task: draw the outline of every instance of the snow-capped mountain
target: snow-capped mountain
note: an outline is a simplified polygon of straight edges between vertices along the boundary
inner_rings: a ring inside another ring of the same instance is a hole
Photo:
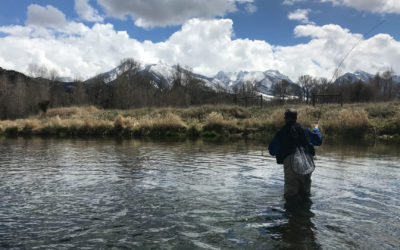
[[[194,76],[202,80],[210,88],[214,90],[221,89],[232,90],[244,83],[249,83],[254,85],[257,91],[263,94],[270,95],[272,94],[274,84],[282,80],[286,80],[295,87],[299,87],[287,76],[282,74],[278,71],[274,70],[268,70],[266,71],[250,71],[228,72],[220,71],[215,76],[211,77],[193,73]],[[146,64],[141,66],[138,73],[149,75],[155,87],[166,88],[170,87],[176,74],[177,67],[176,65],[172,66],[162,62],[154,64]],[[352,73],[347,73],[339,77],[334,83],[334,85],[339,85],[348,82],[352,83],[360,80],[366,82],[375,75],[359,70]],[[126,71],[127,69],[122,65],[108,72],[99,75],[96,77],[100,77],[107,83],[112,83],[121,73]],[[395,76],[394,81],[400,83],[400,76]],[[181,68],[183,72],[188,71],[187,69]]]
[[[371,77],[372,79],[373,75],[361,70],[358,70],[353,73],[347,73],[339,77],[334,83],[334,85],[340,85],[347,82],[353,83],[360,80],[364,82],[367,82]]]
[[[194,74],[194,76],[202,80],[203,80],[204,84],[214,90],[224,88],[222,89],[231,90],[243,83],[248,83],[253,84],[260,93],[267,94],[271,94],[273,84],[281,80],[286,80],[293,85],[293,82],[286,76],[275,70],[268,70],[264,72],[258,71],[225,72],[221,71],[211,78],[200,74]],[[174,79],[176,73],[177,65],[172,66],[161,62],[156,64],[149,64],[141,66],[139,73],[150,75],[154,85],[160,88],[165,88],[170,86]],[[96,77],[102,78],[105,83],[111,83],[123,72],[127,70],[122,66],[120,66],[108,72],[101,74]],[[181,68],[184,73],[187,69]]]
[[[360,70],[358,70],[353,73],[347,73],[338,78],[334,83],[335,85],[339,85],[348,82],[353,83],[360,80],[364,82],[369,82],[367,81],[375,76],[367,72]],[[396,83],[400,83],[400,75],[394,75],[393,77],[393,81]]]
[[[146,64],[141,66],[138,73],[149,75],[154,85],[160,88],[165,88],[170,86],[174,79],[176,73],[177,67],[176,65],[172,66],[162,62],[155,64]],[[121,73],[127,70],[123,65],[115,68],[107,72],[90,79],[88,81],[92,80],[96,78],[100,78],[106,83],[111,83],[118,78]],[[195,74],[195,77],[199,78],[205,81],[208,86],[212,87],[216,86],[206,77],[201,75]],[[186,70],[182,68],[182,71],[186,71]]]
[[[167,64],[163,63],[156,64],[150,64],[146,65],[140,72],[147,75],[151,76],[152,80],[157,87],[164,88],[169,87],[173,81],[178,67],[177,65],[171,66]],[[193,73],[186,69],[181,67],[180,69],[183,73],[187,73],[187,72],[191,73],[195,77],[201,79],[205,84],[205,85],[214,90],[221,87],[221,85],[217,83],[212,82],[212,78],[207,77],[202,75]],[[181,80],[185,80],[185,74],[182,75],[183,79]]]
[[[272,88],[273,84],[281,80],[286,80],[293,85],[293,82],[286,76],[275,70],[268,70],[264,72],[260,71],[248,71],[232,72],[226,73],[221,71],[213,78],[212,82],[217,83],[222,83],[229,89],[234,88],[243,83],[247,82],[255,85],[256,89],[262,93],[269,94],[272,92]]]

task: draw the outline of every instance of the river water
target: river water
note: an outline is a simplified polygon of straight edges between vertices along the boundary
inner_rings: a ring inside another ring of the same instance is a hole
[[[400,245],[400,152],[393,146],[356,147],[323,145],[317,152],[316,169],[313,175],[311,203],[294,211],[285,210],[283,196],[283,171],[268,154],[264,145],[239,142],[221,144],[201,141],[167,142],[123,141],[90,139],[0,139],[0,249],[102,249],[106,248],[169,249],[398,249]]]

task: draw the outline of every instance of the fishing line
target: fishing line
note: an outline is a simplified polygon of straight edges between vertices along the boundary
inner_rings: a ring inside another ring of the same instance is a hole
[[[369,30],[365,33],[363,35],[353,46],[343,58],[338,65],[334,73],[330,82],[333,83],[333,80],[338,73],[341,67],[345,61],[356,47],[362,42],[364,38],[380,26],[388,20],[383,20],[374,26]],[[335,80],[337,80],[336,78]]]
[[[371,33],[380,26],[388,20],[382,20],[365,33],[362,36],[352,47],[345,55],[338,65],[334,72],[330,81],[328,82],[331,83],[332,83],[338,79],[338,77],[339,71],[345,61],[350,55],[353,51],[363,40],[363,39]],[[317,125],[319,121],[321,116],[322,110],[322,105],[321,103],[317,119]]]

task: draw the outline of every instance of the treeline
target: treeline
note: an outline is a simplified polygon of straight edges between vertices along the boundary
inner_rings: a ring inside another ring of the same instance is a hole
[[[140,64],[132,59],[124,59],[117,70],[118,74],[115,80],[107,83],[105,75],[100,75],[87,81],[83,82],[78,79],[70,83],[58,82],[55,71],[49,75],[49,71],[42,67],[29,66],[31,77],[14,71],[8,71],[0,68],[0,119],[6,119],[22,117],[38,113],[41,108],[39,104],[48,103],[49,108],[72,106],[80,106],[93,105],[100,108],[109,109],[122,109],[159,106],[176,106],[181,107],[206,104],[215,104],[232,103],[235,95],[222,88],[213,89],[201,80],[195,77],[191,71],[177,66],[172,83],[168,85],[162,85],[154,81],[151,76],[140,71]],[[239,89],[236,93],[249,92],[244,95],[252,95],[255,91],[247,86]]]
[[[212,89],[201,80],[195,77],[191,71],[182,68],[178,65],[175,71],[172,83],[163,85],[154,81],[148,73],[144,73],[140,71],[140,65],[132,59],[126,59],[120,64],[118,72],[120,72],[115,81],[111,84],[107,84],[101,75],[87,83],[87,99],[86,103],[103,108],[111,108],[122,109],[157,106],[176,106],[180,107],[205,104],[230,103],[233,95],[229,93],[222,88],[218,89]],[[81,100],[84,105],[85,101]]]
[[[260,105],[260,90],[266,87],[256,82],[245,82],[238,85],[232,90],[216,86],[209,86],[202,80],[196,77],[190,70],[177,66],[171,83],[158,82],[148,73],[141,71],[140,64],[133,59],[124,59],[118,67],[116,80],[108,82],[107,75],[101,75],[83,82],[78,75],[73,82],[66,83],[59,80],[56,70],[47,70],[44,66],[28,65],[29,76],[17,72],[0,69],[0,119],[10,119],[28,116],[50,108],[73,106],[86,106],[91,105],[105,109],[125,109],[145,107],[161,107],[165,106],[184,107],[207,104],[225,104]],[[399,84],[395,83],[393,71],[389,70],[381,74],[377,74],[366,82],[360,81],[353,82],[345,78],[334,83],[329,82],[326,78],[317,78],[307,75],[300,76],[296,84],[283,80],[276,83],[272,86],[273,95],[281,102],[289,101],[310,103],[313,94],[342,94],[344,102],[356,102],[389,101],[399,97]]]
[[[348,78],[344,77],[339,78],[333,83],[324,78],[319,78],[308,75],[303,75],[299,77],[295,85],[291,85],[288,81],[284,80],[278,82],[273,85],[273,95],[282,101],[290,99],[308,103],[311,102],[312,95],[337,95],[342,94],[343,102],[347,103],[366,102],[375,102],[390,101],[400,97],[400,83],[395,81],[393,70],[388,70],[382,73],[379,73],[365,81],[358,80],[354,81]]]

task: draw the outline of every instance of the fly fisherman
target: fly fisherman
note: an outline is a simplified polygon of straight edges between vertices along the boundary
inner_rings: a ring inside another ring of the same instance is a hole
[[[271,155],[276,157],[278,164],[284,164],[284,196],[286,200],[286,205],[291,206],[307,200],[310,194],[311,182],[311,174],[315,167],[313,161],[313,157],[315,154],[314,145],[319,147],[322,143],[322,138],[317,124],[313,130],[302,127],[297,121],[297,111],[293,109],[287,109],[284,115],[284,118],[286,123],[275,135],[268,148]]]

